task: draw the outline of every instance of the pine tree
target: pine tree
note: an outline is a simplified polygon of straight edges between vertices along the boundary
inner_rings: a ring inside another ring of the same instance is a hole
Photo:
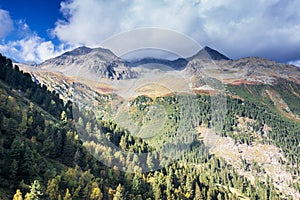
[[[190,174],[187,176],[185,187],[185,190],[188,197],[193,195],[193,179]]]
[[[223,200],[224,198],[220,192],[217,196],[217,200]]]
[[[171,177],[167,177],[166,184],[166,191],[167,199],[170,200],[174,199],[174,185],[172,184]]]
[[[161,187],[163,184],[162,180],[161,179],[161,173],[160,173],[156,171],[154,175],[154,179],[153,188],[154,198],[157,200],[163,199],[162,198],[163,196]]]
[[[132,193],[136,195],[139,194],[141,194],[142,184],[141,178],[136,174],[135,175],[132,181]]]
[[[119,145],[122,150],[126,150],[127,146],[126,138],[123,134],[122,137],[121,137]]]
[[[11,164],[10,167],[10,175],[11,179],[16,180],[17,178],[19,163],[17,160],[13,159]]]

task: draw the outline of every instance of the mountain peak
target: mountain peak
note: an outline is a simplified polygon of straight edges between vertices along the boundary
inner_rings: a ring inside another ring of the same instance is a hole
[[[91,53],[104,55],[105,56],[116,57],[114,53],[108,49],[102,48],[91,48],[84,46],[80,46],[82,47],[78,47],[70,51],[66,52],[60,56],[81,56],[86,55]]]
[[[97,48],[92,49],[92,52],[96,54],[100,54],[104,56],[107,56],[114,59],[118,59],[120,58],[116,55],[109,49],[99,47]]]
[[[66,52],[63,54],[61,55],[68,55],[75,56],[84,55],[89,53],[94,49],[89,48],[85,46],[81,46],[81,47],[76,48],[73,50]]]
[[[205,47],[201,49],[198,53],[193,56],[187,59],[190,60],[194,59],[205,60],[207,59],[212,60],[230,60],[230,59],[216,50],[213,49],[207,46],[205,46]]]
[[[132,78],[136,75],[127,68],[125,61],[124,61],[113,53],[111,50],[99,47],[100,48],[90,48],[82,46],[51,59],[47,60],[39,65],[40,69],[58,72],[62,73],[67,76],[77,76],[80,69],[80,76],[84,77],[88,77],[97,80],[101,77],[103,78],[120,79]]]

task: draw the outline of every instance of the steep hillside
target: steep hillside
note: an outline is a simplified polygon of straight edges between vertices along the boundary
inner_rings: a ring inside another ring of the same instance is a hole
[[[133,137],[126,131],[110,121],[94,121],[92,112],[87,110],[80,115],[72,116],[71,110],[76,113],[76,107],[65,104],[54,94],[32,81],[30,76],[19,71],[17,66],[13,67],[11,61],[1,56],[0,63],[1,76],[0,83],[0,128],[1,132],[0,171],[0,199],[19,199],[23,197],[31,199],[105,199],[120,198],[131,199],[135,198],[144,199],[150,198],[161,199],[172,198],[197,199],[201,197],[222,198],[235,198],[239,196],[250,195],[256,198],[264,194],[260,191],[256,191],[254,187],[242,177],[237,176],[234,170],[223,162],[206,154],[202,155],[200,160],[205,161],[195,169],[183,161],[165,166],[160,166],[162,169],[155,172],[141,173],[138,163],[144,163],[147,168],[152,169],[161,157],[156,154],[148,154],[147,162],[133,157],[126,157],[125,166],[135,170],[135,174],[119,172],[117,165],[111,168],[104,166],[88,152],[96,152],[101,153],[116,162],[122,158],[116,154],[112,155],[107,147],[97,143],[85,141],[83,147],[74,126],[74,122],[81,124],[78,128],[88,131],[87,137],[106,138],[124,151],[145,153],[155,150],[140,138]],[[245,182],[251,193],[243,194],[239,189],[238,182]],[[212,181],[229,173],[235,179],[224,179],[216,182]],[[224,189],[225,185],[230,185],[236,189]],[[218,168],[223,169],[220,173],[213,173]],[[218,167],[212,163],[222,163]],[[106,135],[101,135],[102,130]],[[260,185],[262,189],[266,186]]]
[[[94,165],[85,166],[78,163],[77,149],[71,159],[67,157],[73,169],[78,165],[82,173],[89,168],[95,177],[101,177],[95,163],[101,167],[100,172],[108,176],[97,183],[105,198],[111,198],[120,193],[128,197],[163,199],[167,198],[196,199],[200,196],[207,198],[231,199],[237,197],[247,199],[270,199],[299,198],[300,183],[299,178],[299,132],[300,128],[299,117],[300,88],[299,81],[299,68],[259,58],[245,58],[237,60],[231,60],[218,52],[207,47],[191,58],[173,61],[154,59],[144,59],[130,63],[121,60],[107,50],[82,47],[47,61],[38,67],[20,65],[21,69],[31,74],[22,75],[15,66],[16,73],[7,72],[12,64],[8,62],[1,70],[5,89],[9,93],[10,87],[20,91],[18,95],[23,96],[46,111],[45,116],[54,117],[63,128],[71,131],[77,147],[87,151],[86,156],[94,157],[104,163],[108,168],[93,158]],[[75,200],[84,193],[78,184],[73,185],[60,180],[58,194],[65,196],[67,187]],[[212,101],[220,99],[224,104],[224,120],[219,129],[213,129],[215,124],[213,111],[216,107]],[[29,84],[21,84],[11,80],[22,80],[22,76],[35,80]],[[63,110],[68,116],[67,124],[61,120]],[[122,73],[132,75],[120,76],[116,73],[108,73],[121,69]],[[58,97],[66,102],[73,101],[73,107],[67,107]],[[111,142],[117,146],[117,151],[105,142]],[[134,175],[123,174],[122,170],[137,173]],[[52,159],[62,162],[62,169],[65,165],[59,156]],[[94,66],[101,73],[95,76]],[[44,99],[42,94],[51,95]],[[19,188],[16,183],[12,189]],[[146,157],[138,154],[147,153]],[[3,163],[12,162],[6,159]],[[27,89],[34,86],[35,90]],[[130,183],[135,180],[137,185]],[[47,89],[57,94],[51,94]],[[37,86],[39,82],[43,87]],[[206,135],[203,130],[208,130]],[[134,155],[127,152],[137,153]]]

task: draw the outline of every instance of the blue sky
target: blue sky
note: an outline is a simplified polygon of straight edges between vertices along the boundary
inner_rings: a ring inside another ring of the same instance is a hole
[[[41,62],[78,46],[84,45],[92,47],[96,47],[111,36],[127,31],[145,27],[153,27],[164,28],[182,33],[192,38],[203,46],[209,46],[222,52],[234,59],[250,56],[258,56],[281,62],[290,62],[300,65],[300,0],[255,0],[251,1],[217,0],[213,1],[207,0],[121,0],[117,1],[101,0],[67,0],[63,1],[55,0],[0,0],[0,53],[19,61],[30,61]]]
[[[30,29],[35,32],[43,38],[50,40],[55,39],[50,36],[48,30],[54,27],[55,22],[62,16],[59,10],[60,8],[60,0],[52,0],[48,1],[34,0],[27,1],[21,0],[2,0],[0,3],[0,8],[9,12],[10,17],[14,20],[15,26],[25,24],[30,25]],[[18,29],[16,29],[7,35],[6,41],[12,40],[19,39]]]

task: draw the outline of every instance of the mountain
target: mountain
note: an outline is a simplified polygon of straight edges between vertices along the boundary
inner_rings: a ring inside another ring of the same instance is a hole
[[[236,79],[237,83],[241,80],[245,80],[245,82],[249,81],[250,84],[257,83],[272,84],[276,83],[282,79],[295,82],[299,84],[300,82],[300,68],[295,66],[281,63],[277,63],[266,59],[255,57],[245,58],[239,59],[235,61],[225,61],[220,63],[220,67],[227,72],[223,73],[227,75],[227,79],[232,79],[228,82],[235,84],[232,80]],[[231,74],[231,77],[226,74]],[[227,82],[227,80],[224,81]]]
[[[215,50],[207,46],[206,46],[197,53],[191,57],[190,57],[186,59],[190,61],[195,59],[204,60],[211,60],[215,61],[226,60],[230,60],[229,58]]]
[[[206,57],[196,56],[192,59],[180,59],[186,67],[178,69],[171,67],[172,61],[156,59],[145,59],[133,66],[112,54],[109,50],[82,47],[47,61],[36,67],[21,65],[13,65],[11,60],[0,56],[0,181],[0,199],[12,199],[14,193],[16,198],[23,194],[36,195],[36,188],[43,193],[42,199],[68,199],[116,199],[122,196],[127,199],[300,199],[300,178],[299,162],[300,98],[299,70],[293,66],[278,63],[260,58],[243,58],[238,60],[218,59],[212,61]],[[120,76],[116,73],[99,73],[100,79],[92,76],[94,67],[102,68],[105,72],[114,71],[124,66],[124,74],[135,73],[135,78],[128,76]],[[215,87],[214,83],[221,84],[223,88]],[[222,115],[218,122],[216,116]],[[215,126],[220,120],[221,126]]]
[[[85,47],[80,47],[57,57],[48,60],[36,67],[18,64],[22,70],[29,72],[36,81],[59,93],[61,98],[68,100],[75,99],[79,101],[82,99],[93,102],[98,94],[109,94],[114,93],[125,99],[142,95],[146,95],[154,97],[159,96],[169,95],[173,93],[206,93],[217,92],[217,90],[213,90],[215,86],[214,82],[219,81],[225,85],[240,85],[244,84],[251,85],[275,85],[285,80],[300,84],[300,69],[292,65],[278,63],[261,58],[253,57],[243,58],[236,60],[232,60],[213,49],[206,47],[190,58],[181,58],[172,61],[164,59],[150,58],[146,58],[131,62],[123,60],[115,55],[109,50],[100,48],[93,49]]]
[[[271,84],[278,79],[283,79],[295,81],[300,84],[300,71],[297,67],[290,65],[278,63],[257,57],[243,58],[236,60],[232,60],[217,51],[206,46],[193,56],[188,58],[179,58],[173,61],[164,59],[150,58],[146,58],[134,61],[125,61],[115,55],[109,49],[97,48],[93,49],[85,47],[80,47],[65,53],[60,56],[48,60],[40,64],[35,70],[51,72],[58,72],[65,76],[72,77],[80,77],[84,79],[98,81],[102,78],[106,78],[114,80],[123,79],[128,80],[141,77],[149,73],[151,69],[155,69],[165,74],[166,70],[170,73],[173,71],[179,71],[186,76],[193,76],[199,79],[203,79],[200,74],[217,79],[225,83],[235,84],[246,83],[252,84],[259,83]]]
[[[116,190],[119,185],[128,191],[131,190],[131,186],[125,186],[125,182],[132,182],[134,177],[126,178],[125,173],[114,168],[108,168],[90,154],[78,138],[74,123],[84,119],[83,124],[94,122],[98,128],[94,127],[95,131],[105,130],[117,141],[108,140],[118,146],[119,142],[123,137],[123,143],[134,150],[133,152],[140,152],[147,153],[149,150],[148,144],[140,139],[130,136],[118,127],[113,122],[97,122],[93,121],[93,115],[87,113],[73,118],[74,111],[78,109],[74,104],[59,99],[57,93],[49,91],[46,87],[32,81],[30,75],[21,71],[17,65],[13,65],[11,60],[7,59],[0,54],[0,141],[0,200],[21,199],[61,199],[71,198],[76,200],[85,199],[111,199],[119,194],[110,191]],[[152,198],[154,194],[146,192],[152,187],[138,175],[138,182],[143,186],[144,198]],[[136,188],[134,194],[131,194],[123,192],[118,195],[123,195],[127,198],[134,196],[141,192],[141,188]],[[133,162],[129,157],[126,164]],[[125,138],[130,138],[130,143]]]
[[[133,78],[137,75],[128,68],[123,60],[119,58],[108,49],[98,48],[93,49],[85,47],[79,47],[71,51],[65,53],[57,57],[48,60],[40,64],[38,68],[48,71],[60,72],[68,76],[72,76],[89,77],[95,79],[103,78],[116,79],[126,79]]]
[[[81,47],[79,47],[71,51],[69,51],[64,53],[60,56],[59,57],[74,56],[86,55],[86,54],[90,53],[93,49],[83,46]]]
[[[213,60],[217,61],[222,60],[229,60],[229,58],[210,48],[206,47],[201,50],[195,55],[189,58],[179,58],[172,61],[163,59],[151,58],[146,58],[134,61],[129,62],[121,59],[114,54],[110,50],[101,48],[97,48],[93,49],[86,47],[79,47],[71,51],[65,53],[57,57],[48,60],[40,64],[38,68],[48,71],[53,71],[60,72],[68,76],[79,76],[88,77],[96,80],[100,78],[121,79],[129,79],[136,78],[140,72],[131,67],[154,65],[157,65],[157,68],[165,66],[175,70],[182,70],[185,68],[189,61],[196,60]]]
[[[114,53],[107,49],[101,48],[94,48],[94,49],[83,46],[75,49],[74,50],[63,53],[62,55],[55,58],[56,59],[68,59],[68,57],[73,58],[80,56],[89,55],[93,56],[98,57],[102,60],[108,62],[108,61],[112,61],[121,60],[121,59],[117,57]],[[47,61],[50,61],[51,63],[51,59]],[[47,63],[46,61],[45,63]]]
[[[210,49],[209,47],[205,47],[205,48],[201,50],[195,55],[188,59],[189,61],[186,67],[188,74],[197,76],[201,79],[200,75],[210,77],[215,78],[222,82],[226,84],[232,84],[236,85],[245,84],[274,84],[282,79],[295,82],[300,84],[300,68],[292,65],[280,63],[257,57],[251,57],[243,58],[236,60],[232,60],[214,50]]]

